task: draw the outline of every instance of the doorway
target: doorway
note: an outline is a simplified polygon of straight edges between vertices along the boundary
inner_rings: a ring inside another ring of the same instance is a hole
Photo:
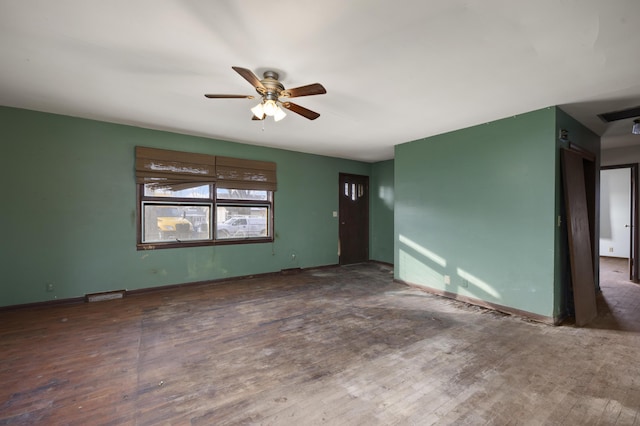
[[[343,265],[364,262],[369,260],[369,177],[365,176],[340,173],[339,178],[339,264]]]
[[[599,255],[604,258],[626,259],[628,279],[634,282],[639,282],[638,259],[638,190],[638,164],[633,164],[601,167],[600,204],[600,240]]]

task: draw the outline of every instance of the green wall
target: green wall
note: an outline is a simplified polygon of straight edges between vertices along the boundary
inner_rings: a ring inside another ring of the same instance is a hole
[[[389,160],[372,164],[372,175],[370,183],[371,190],[370,197],[371,206],[370,257],[373,260],[389,263],[393,263],[394,259],[394,252],[393,248],[394,232],[394,160]]]
[[[338,221],[331,213],[338,210],[338,176],[340,172],[371,175],[371,164],[113,124],[17,109],[2,107],[0,113],[2,176],[5,197],[0,214],[3,223],[1,265],[0,306],[76,297],[91,293],[122,289],[135,289],[278,271],[289,268],[337,264]],[[136,251],[136,190],[134,180],[134,149],[136,145],[277,162],[278,169],[278,189],[275,195],[275,243]],[[45,291],[48,283],[54,284],[54,292]]]
[[[549,317],[554,315],[556,179],[556,108],[548,108],[510,118],[400,145],[395,149],[395,237],[394,258],[396,279]],[[445,276],[450,276],[450,284],[445,284]]]
[[[395,159],[372,164],[261,147],[24,110],[0,107],[2,173],[6,196],[0,216],[5,225],[1,246],[0,306],[69,298],[102,291],[145,288],[326,265],[337,264],[338,221],[331,213],[338,210],[338,176],[340,172],[370,176],[370,259],[394,263],[396,279],[551,317],[563,315],[568,277],[562,229],[557,227],[557,217],[563,214],[558,150],[565,144],[557,138],[559,128],[569,129],[572,142],[599,153],[599,138],[556,107],[396,146]],[[134,149],[137,145],[271,161],[278,163],[278,190],[275,196],[275,243],[136,251],[135,218]],[[48,283],[54,284],[54,291],[45,291]],[[444,284],[446,274],[451,284]]]

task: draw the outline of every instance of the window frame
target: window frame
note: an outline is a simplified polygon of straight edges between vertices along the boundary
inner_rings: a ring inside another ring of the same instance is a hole
[[[274,242],[274,230],[273,226],[274,220],[274,191],[267,190],[267,200],[255,200],[231,198],[218,198],[214,186],[215,196],[215,221],[212,228],[213,233],[212,237],[216,244],[222,245],[227,244],[238,244],[258,242]],[[267,228],[269,231],[266,236],[262,237],[225,238],[221,239],[217,239],[217,214],[218,206],[237,207],[267,207]]]
[[[137,238],[137,250],[145,250],[222,245],[254,244],[259,243],[272,243],[275,237],[274,224],[274,203],[275,191],[267,190],[267,200],[252,200],[229,198],[218,198],[216,189],[218,188],[215,182],[202,182],[203,185],[210,185],[210,198],[171,197],[163,196],[145,196],[145,183],[137,183],[137,206],[136,210]],[[148,204],[174,206],[211,206],[211,211],[209,219],[209,235],[207,239],[172,241],[161,241],[143,242],[144,206]],[[241,207],[253,206],[267,208],[267,226],[270,232],[265,236],[217,239],[217,212],[218,206]]]

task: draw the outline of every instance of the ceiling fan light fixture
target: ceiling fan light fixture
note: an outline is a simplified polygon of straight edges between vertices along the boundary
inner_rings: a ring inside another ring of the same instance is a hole
[[[261,117],[265,115],[265,114],[262,101],[260,103],[255,106],[252,109],[251,107],[251,111],[255,117]]]
[[[268,116],[274,116],[276,112],[279,108],[275,101],[273,100],[267,99],[269,100],[264,101],[263,108],[264,114]]]
[[[279,121],[286,117],[287,114],[279,107],[277,107],[276,111],[273,116],[274,117],[274,121],[278,122]]]
[[[634,124],[632,128],[632,134],[639,135],[640,135],[640,119],[636,119],[635,121],[634,119]]]

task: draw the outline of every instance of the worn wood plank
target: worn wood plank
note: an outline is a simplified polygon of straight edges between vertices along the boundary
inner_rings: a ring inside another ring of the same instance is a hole
[[[502,423],[565,424],[570,421],[628,425],[640,418],[639,367],[634,357],[640,345],[639,306],[640,286],[604,282],[603,288],[611,309],[590,328],[556,327],[525,321],[436,296],[393,282],[389,268],[373,264],[305,271],[292,275],[256,278],[154,292],[99,303],[32,308],[0,312],[0,424],[129,424],[136,425],[179,424],[210,425],[263,424],[267,425],[315,424],[350,425]]]

